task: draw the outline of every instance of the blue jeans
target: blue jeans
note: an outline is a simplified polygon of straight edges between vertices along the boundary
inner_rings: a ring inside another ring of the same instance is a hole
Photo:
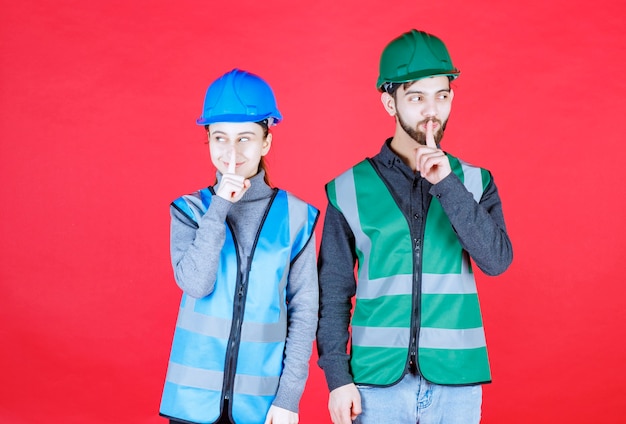
[[[408,373],[400,382],[392,386],[384,387],[357,386],[361,396],[362,412],[353,423],[358,424],[380,424],[384,423],[395,424],[479,424],[481,416],[482,390],[482,385],[464,386],[443,386],[430,383],[418,375]]]

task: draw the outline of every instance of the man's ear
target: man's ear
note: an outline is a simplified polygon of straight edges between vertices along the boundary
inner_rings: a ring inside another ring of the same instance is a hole
[[[381,93],[381,101],[385,109],[391,117],[396,115],[396,108],[395,101],[393,97],[393,96],[386,92]]]

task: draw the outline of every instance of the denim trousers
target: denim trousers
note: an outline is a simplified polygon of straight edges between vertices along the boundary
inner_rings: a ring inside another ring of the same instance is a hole
[[[376,387],[357,385],[361,396],[362,412],[353,423],[357,424],[467,424],[479,424],[481,416],[482,390],[482,385],[462,386],[444,386],[430,383],[418,375],[407,373],[403,379],[395,385],[386,387]]]

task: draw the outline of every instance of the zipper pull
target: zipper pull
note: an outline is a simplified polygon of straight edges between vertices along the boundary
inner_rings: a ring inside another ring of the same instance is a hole
[[[417,360],[416,345],[416,341],[415,336],[411,337],[410,351],[409,358],[409,371],[413,373],[417,373]]]
[[[419,252],[421,247],[421,244],[420,239],[416,238],[414,238],[414,250]]]

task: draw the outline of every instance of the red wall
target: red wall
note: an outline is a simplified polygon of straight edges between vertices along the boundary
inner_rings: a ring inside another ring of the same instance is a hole
[[[485,389],[483,423],[610,423],[626,420],[622,404],[626,391],[626,290],[624,282],[625,191],[622,180],[626,126],[624,112],[625,8],[622,0],[599,0],[595,2],[528,0],[522,4],[458,0],[445,2],[326,0],[305,3],[289,1],[60,1],[0,1],[0,249],[0,376],[0,421],[15,423],[63,422],[68,423],[164,423],[157,413],[179,297],[169,262],[169,201],[212,182],[213,174],[201,129],[195,125],[208,82],[236,66],[258,73],[273,85],[285,120],[275,131],[274,147],[268,158],[274,182],[324,209],[323,183],[363,157],[376,154],[384,138],[393,132],[393,122],[382,109],[375,87],[378,57],[387,41],[415,26],[444,38],[462,75],[455,84],[456,97],[443,147],[469,161],[491,169],[500,190],[515,251],[514,263],[508,272],[498,278],[478,277],[495,382]],[[301,407],[301,424],[327,423],[327,388],[313,357],[310,377]]]

